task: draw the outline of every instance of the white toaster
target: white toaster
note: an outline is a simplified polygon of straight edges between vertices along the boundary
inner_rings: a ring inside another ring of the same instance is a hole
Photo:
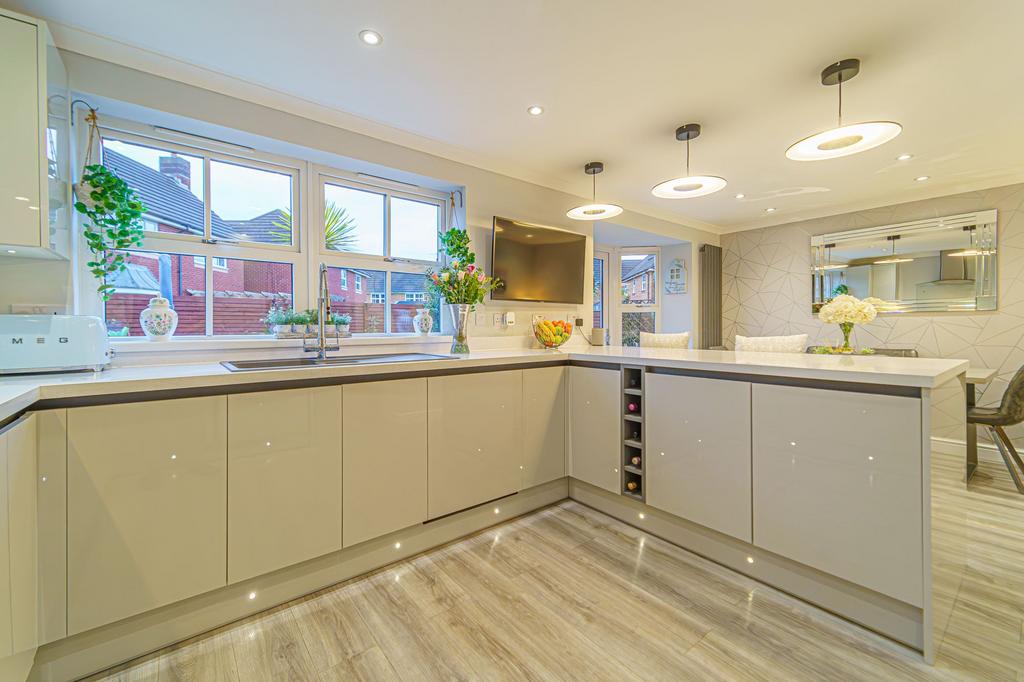
[[[111,353],[105,323],[99,317],[63,315],[0,315],[0,374],[55,372],[87,370],[99,371],[110,364]]]

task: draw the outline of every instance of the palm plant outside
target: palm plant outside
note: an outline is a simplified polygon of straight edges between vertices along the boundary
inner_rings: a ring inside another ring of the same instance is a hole
[[[347,213],[346,209],[338,206],[333,202],[327,202],[324,212],[324,235],[325,245],[329,250],[346,251],[354,250],[358,237],[355,233],[357,226],[355,219]],[[293,238],[292,219],[291,211],[281,208],[279,218],[272,223],[277,229],[270,230],[269,234],[277,241],[290,244]]]

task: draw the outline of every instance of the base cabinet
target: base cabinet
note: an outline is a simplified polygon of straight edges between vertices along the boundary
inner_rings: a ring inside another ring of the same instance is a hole
[[[220,587],[226,584],[227,396],[217,396],[68,409],[68,634],[71,635]]]
[[[523,453],[522,490],[566,476],[565,457],[565,406],[566,392],[564,367],[546,367],[523,370]]]
[[[342,388],[337,386],[228,395],[228,582],[233,583],[263,574],[341,549],[342,542]]]
[[[919,607],[923,605],[922,538],[921,400],[915,398],[797,387],[754,384],[752,392],[753,419],[754,545]]]
[[[521,486],[523,442],[522,415],[523,370],[514,370],[428,378],[429,427],[428,432],[428,516],[435,518],[516,492]]]
[[[622,439],[620,423],[622,419],[621,390],[621,375],[619,370],[574,366],[569,368],[570,386],[571,458],[571,476],[616,494],[620,493],[620,480],[619,463]]]
[[[427,499],[427,378],[419,378],[344,385],[344,442],[343,542],[348,547],[420,523],[428,518]]]
[[[646,500],[649,505],[746,542],[751,542],[751,413],[750,398],[751,384],[746,382],[650,373],[645,377],[646,437]]]

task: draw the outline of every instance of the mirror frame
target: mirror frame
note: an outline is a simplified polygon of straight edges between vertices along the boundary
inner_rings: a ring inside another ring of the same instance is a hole
[[[953,305],[940,300],[935,301],[921,300],[887,301],[885,305],[877,306],[879,313],[908,313],[989,312],[997,309],[997,293],[998,289],[997,270],[998,247],[997,240],[997,209],[990,209],[975,212],[844,231],[812,236],[810,240],[811,254],[811,312],[815,314],[828,299],[822,292],[826,278],[825,271],[827,247],[834,247],[845,242],[861,241],[867,239],[883,239],[893,235],[905,236],[940,229],[975,226],[991,246],[988,253],[976,255],[976,287],[974,303]]]

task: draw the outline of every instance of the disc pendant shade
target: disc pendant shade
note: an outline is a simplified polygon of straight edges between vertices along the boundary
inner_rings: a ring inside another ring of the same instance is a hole
[[[592,203],[583,205],[570,209],[566,214],[568,218],[576,220],[593,221],[607,219],[622,214],[623,208],[614,204],[596,203],[596,175],[604,171],[603,162],[589,162],[584,167],[584,172],[592,177]]]
[[[812,135],[793,144],[785,151],[788,159],[800,161],[812,161],[844,157],[872,149],[888,142],[900,134],[902,127],[899,123],[888,121],[874,121],[843,125],[842,118],[842,84],[859,74],[860,63],[858,59],[846,59],[830,65],[821,72],[821,83],[827,86],[838,85],[838,120],[837,127]]]
[[[716,176],[690,174],[690,140],[694,139],[701,134],[701,125],[692,123],[679,127],[676,131],[676,139],[686,143],[686,175],[660,183],[651,189],[652,193],[655,197],[674,199],[693,198],[708,195],[721,190],[727,185],[726,179]]]

